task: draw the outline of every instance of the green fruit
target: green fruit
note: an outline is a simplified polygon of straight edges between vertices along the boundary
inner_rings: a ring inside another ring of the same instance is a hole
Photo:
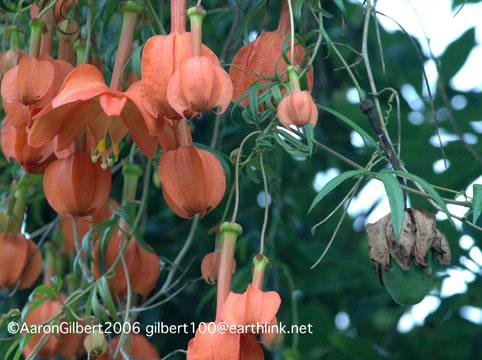
[[[413,305],[419,303],[428,293],[432,289],[435,277],[435,272],[432,253],[430,249],[427,256],[427,264],[426,268],[421,268],[412,261],[410,270],[404,272],[395,261],[391,261],[391,267],[390,271],[382,271],[382,278],[384,285],[394,301],[399,304],[404,306]]]

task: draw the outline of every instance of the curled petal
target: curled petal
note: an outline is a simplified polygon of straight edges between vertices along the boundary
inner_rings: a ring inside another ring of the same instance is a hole
[[[68,74],[64,81],[59,93],[52,101],[52,107],[57,108],[63,105],[78,101],[88,100],[111,90],[106,86],[104,78],[102,74],[95,66],[89,64],[85,64],[77,67]]]
[[[130,131],[131,136],[134,142],[138,145],[140,149],[149,159],[153,158],[156,152],[157,148],[157,143],[155,139],[150,135],[145,123],[143,117],[141,113],[132,101],[128,101],[126,105],[122,114],[122,119],[124,123]]]

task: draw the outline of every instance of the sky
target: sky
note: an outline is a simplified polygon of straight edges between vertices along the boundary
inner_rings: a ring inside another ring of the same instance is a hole
[[[425,55],[440,57],[451,43],[471,28],[475,26],[477,46],[472,50],[463,66],[448,83],[452,88],[461,92],[482,91],[482,20],[482,4],[467,4],[454,16],[457,9],[452,11],[452,0],[377,0],[377,10],[394,19],[404,27],[407,32],[417,38]],[[417,326],[423,325],[425,318],[439,307],[442,298],[465,292],[468,285],[475,280],[475,275],[469,271],[449,267],[444,274],[449,276],[443,281],[440,293],[427,296],[421,303],[408,308],[400,319],[397,328],[400,333],[407,333]],[[362,231],[367,223],[374,223],[389,212],[389,206],[382,183],[376,180],[369,180],[349,205],[348,214],[355,219],[354,225],[356,230]],[[468,251],[469,257],[462,257],[459,261],[472,271],[482,273],[482,252],[471,236],[461,234],[460,239],[450,239],[451,246],[458,246]],[[422,115],[425,105],[421,97],[427,94],[418,94],[412,85],[406,84],[399,90],[413,111],[406,120],[416,125],[421,123]],[[335,167],[317,173],[313,181],[313,187],[317,192],[331,179],[341,173]],[[466,305],[460,309],[460,316],[468,321],[482,325],[482,309]],[[466,141],[473,144],[478,141],[482,132],[482,115],[480,119],[475,119],[471,124],[474,131],[463,135]],[[350,327],[349,313],[341,311],[334,320],[337,327],[342,331]],[[425,63],[425,68],[430,84],[435,84],[438,75],[435,64],[430,60]],[[380,15],[379,20],[386,31],[391,32],[399,31],[398,25],[388,18]],[[462,94],[451,99],[454,109],[466,107],[467,101]],[[435,159],[431,170],[440,174],[446,170],[442,159]],[[351,135],[352,146],[364,147],[363,139],[354,131]],[[449,212],[463,216],[468,209],[459,206],[449,205]],[[460,140],[442,128],[442,143]],[[350,89],[347,93],[347,100],[354,103],[358,101],[355,89]],[[482,184],[482,173],[478,179],[467,179],[473,182],[465,189],[470,197],[473,183]],[[378,202],[366,219],[359,217]],[[435,136],[427,146],[440,146]],[[438,213],[437,220],[446,219],[446,214]],[[363,4],[363,0],[348,0],[353,3]],[[455,223],[460,229],[462,224]]]

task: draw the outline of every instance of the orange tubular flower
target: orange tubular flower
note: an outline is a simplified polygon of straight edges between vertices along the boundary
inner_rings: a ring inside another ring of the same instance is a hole
[[[192,37],[190,33],[185,31],[186,15],[186,0],[171,0],[171,33],[168,35],[156,35],[151,37],[146,43],[143,50],[142,59],[142,84],[146,93],[152,100],[152,106],[155,111],[154,117],[162,121],[162,116],[172,119],[179,119],[183,116],[171,106],[168,100],[167,91],[168,82],[176,70],[184,59],[193,55]],[[201,47],[201,55],[208,57],[212,62],[219,64],[217,57],[210,49],[203,45]]]
[[[42,347],[38,355],[41,358],[59,355],[63,356],[65,358],[70,359],[83,352],[82,345],[83,335],[79,334],[59,334],[58,337],[50,335],[47,341]],[[51,320],[60,312],[63,306],[59,300],[51,300],[32,310],[26,318],[25,321],[28,325],[37,325],[42,324]],[[34,349],[42,337],[43,333],[33,334],[31,339],[27,342],[23,351],[25,357],[28,357],[29,355]]]
[[[167,98],[170,105],[180,116],[185,117],[197,116],[204,112],[209,111],[217,107],[220,107],[220,113],[225,112],[231,101],[233,92],[233,87],[229,76],[220,65],[219,62],[215,62],[210,58],[202,54],[202,21],[206,11],[200,7],[193,7],[188,10],[188,14],[191,19],[192,43],[192,56],[184,58],[170,79],[167,86]]]
[[[0,262],[1,266],[0,275],[0,288],[14,288],[19,280],[20,282],[20,288],[23,289],[29,288],[34,284],[41,272],[42,268],[42,256],[35,243],[19,234],[0,234]]]
[[[156,254],[146,251],[138,245],[137,240],[133,237],[128,244],[124,254],[130,281],[134,292],[142,295],[145,299],[156,285],[160,275],[160,263]],[[102,274],[110,268],[119,254],[120,249],[124,246],[125,238],[119,231],[110,238],[105,257],[105,269],[101,269],[99,265],[100,247],[100,241],[96,242],[93,255],[93,272],[96,279],[100,278]],[[115,296],[119,299],[124,298],[127,294],[127,284],[125,272],[122,264],[118,263],[115,272],[115,276],[109,280],[110,289]]]
[[[207,151],[203,150],[191,145],[183,145],[177,149],[166,152],[159,161],[158,170],[162,185],[163,195],[171,210],[181,217],[187,219],[191,218],[198,213],[202,217],[214,209],[221,201],[225,191],[226,183],[224,171],[220,162],[214,155]]]
[[[292,125],[299,127],[309,124],[316,126],[318,119],[318,110],[316,104],[315,104],[311,95],[308,91],[301,91],[300,88],[298,77],[294,68],[291,66],[287,68],[290,77],[291,89],[291,93],[287,96],[279,103],[277,111],[279,119],[283,126],[288,128]]]
[[[118,145],[129,129],[133,139],[142,151],[150,158],[154,156],[156,149],[156,144],[153,138],[149,136],[142,114],[132,101],[124,93],[110,89],[105,83],[103,76],[94,65],[85,64],[76,68],[67,76],[59,93],[52,101],[51,105],[47,106],[35,116],[33,125],[29,134],[29,144],[35,147],[40,147],[57,137],[56,146],[57,151],[63,150],[72,144],[77,137],[86,129],[92,134],[95,144],[99,144],[96,150],[103,157],[106,153],[106,137],[108,136],[112,144],[114,155],[118,156]]]
[[[155,346],[151,344],[145,336],[136,334],[129,334],[128,338],[124,346],[125,352],[130,358],[134,359],[157,360],[162,360]],[[120,336],[116,336],[111,342],[109,351],[105,354],[95,359],[99,360],[114,360],[113,354],[119,343]],[[114,359],[119,360],[121,360],[124,358],[121,353]]]
[[[110,169],[103,170],[99,164],[92,163],[90,156],[77,152],[66,157],[55,161],[46,169],[44,179],[44,189],[45,195],[51,207],[59,214],[63,216],[71,216],[82,217],[94,214],[105,204],[108,199],[111,187],[111,176]]]
[[[264,32],[254,41],[242,47],[234,57],[229,70],[229,74],[233,82],[234,92],[233,99],[237,100],[254,84],[261,84],[270,82],[269,78],[274,78],[277,74],[281,75],[285,72],[287,65],[285,60],[282,55],[283,42],[290,33],[290,23],[288,6],[286,0],[281,0],[281,13],[278,27],[276,31],[270,32]],[[305,57],[306,53],[306,49],[303,45],[299,43],[295,45],[295,64],[300,65]],[[307,74],[308,87],[311,89],[313,84],[313,73],[311,69]],[[249,98],[244,98],[240,104],[244,106],[248,106]],[[286,56],[290,57],[291,51],[288,51]]]

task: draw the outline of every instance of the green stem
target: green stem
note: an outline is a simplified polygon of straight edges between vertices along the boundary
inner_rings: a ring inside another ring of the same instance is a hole
[[[17,26],[16,25],[12,25],[11,27],[10,25],[10,49],[19,49],[20,47],[19,34],[19,30]]]
[[[186,14],[190,17],[191,25],[192,42],[193,50],[193,56],[197,57],[201,56],[202,48],[202,29],[203,19],[206,14],[206,12],[201,5],[197,5],[199,6],[189,8]]]
[[[291,87],[291,91],[300,91],[301,89],[298,74],[293,65],[289,65],[287,69],[289,76],[290,83]]]
[[[262,290],[264,285],[264,281],[266,270],[269,264],[269,259],[265,256],[261,254],[257,254],[253,259],[253,268],[252,285],[257,289]]]
[[[221,226],[220,230],[223,237],[223,243],[222,247],[218,278],[217,287],[217,298],[216,321],[219,321],[223,304],[227,297],[231,289],[232,279],[232,272],[234,261],[234,257],[237,238],[242,234],[242,228],[239,224],[232,222],[224,222]]]
[[[34,58],[38,58],[40,50],[41,40],[42,31],[44,27],[44,22],[40,19],[33,19],[31,22],[31,33],[29,47],[29,53],[30,57]]]

